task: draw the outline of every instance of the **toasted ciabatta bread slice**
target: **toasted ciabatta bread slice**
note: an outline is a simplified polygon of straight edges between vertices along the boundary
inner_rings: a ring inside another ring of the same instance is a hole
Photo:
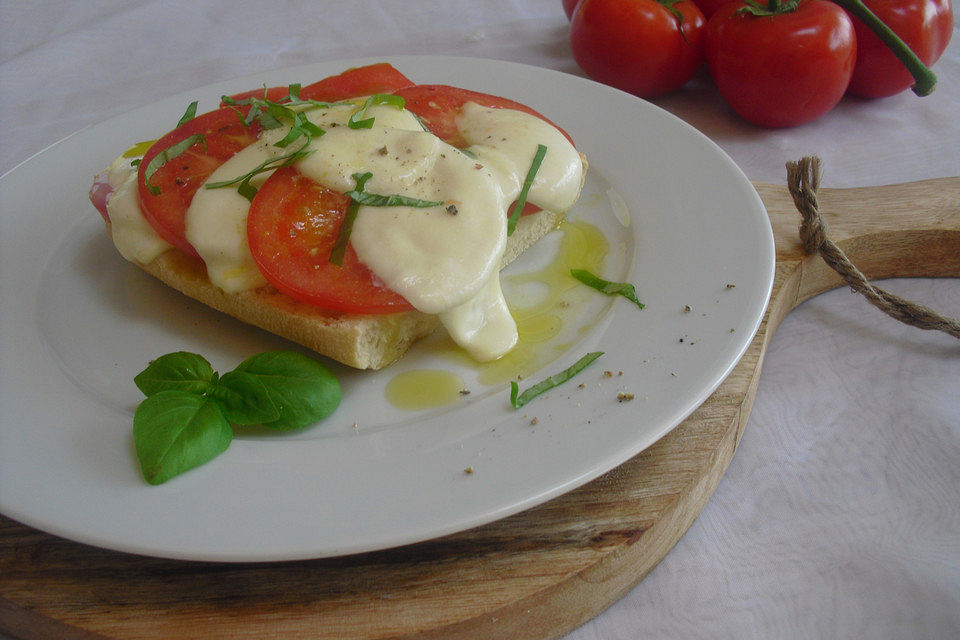
[[[209,306],[247,323],[269,331],[354,368],[363,369],[380,369],[401,357],[414,342],[432,332],[439,323],[437,317],[416,311],[369,315],[333,313],[295,300],[268,286],[236,293],[227,293],[210,282],[202,261],[171,248],[147,264],[139,266],[171,287]],[[546,210],[522,217],[508,241],[500,268],[506,266],[544,235],[558,226],[563,216]]]

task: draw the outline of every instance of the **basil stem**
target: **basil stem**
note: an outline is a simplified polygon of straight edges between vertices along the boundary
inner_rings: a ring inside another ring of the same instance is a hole
[[[641,309],[646,306],[638,300],[634,286],[629,283],[612,282],[601,278],[586,270],[580,269],[571,269],[570,273],[576,279],[582,283],[601,292],[608,295],[620,295],[634,303]]]
[[[511,394],[510,401],[513,408],[518,409],[539,395],[562,384],[584,369],[604,353],[602,352],[591,352],[581,358],[575,363],[566,369],[534,385],[518,395],[519,389],[517,382],[511,380]]]
[[[522,211],[525,205],[528,194],[532,184],[543,160],[547,150],[546,146],[538,143],[538,147],[525,179],[520,193],[512,211],[508,219],[507,230],[508,236],[513,234]]]

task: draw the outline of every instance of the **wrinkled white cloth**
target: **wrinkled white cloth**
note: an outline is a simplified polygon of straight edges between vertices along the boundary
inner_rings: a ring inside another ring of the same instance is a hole
[[[844,289],[805,302],[786,319],[770,345],[753,410],[742,443],[720,486],[693,527],[648,577],[611,608],[566,636],[564,640],[633,640],[637,638],[960,638],[960,340],[900,325]],[[355,0],[346,3],[226,0],[86,0],[0,1],[0,173],[74,131],[168,95],[238,76],[322,60],[400,54],[436,54],[505,59],[582,75],[569,53],[567,22],[559,0],[505,0],[422,2]],[[922,100],[908,92],[879,102],[847,99],[821,120],[795,129],[768,131],[743,123],[725,106],[704,76],[656,103],[691,123],[727,151],[751,179],[784,184],[784,163],[814,153],[824,160],[824,186],[864,186],[960,175],[960,38],[955,30],[952,44],[935,68],[941,81],[936,93]],[[916,279],[886,282],[881,285],[955,317],[960,316],[960,281]]]

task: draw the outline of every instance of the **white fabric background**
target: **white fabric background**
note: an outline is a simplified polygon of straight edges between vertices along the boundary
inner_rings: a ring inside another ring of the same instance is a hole
[[[960,638],[960,341],[899,325],[844,289],[801,304],[780,327],[766,357],[756,402],[739,450],[713,498],[686,536],[640,585],[596,619],[569,634],[564,640],[659,638]],[[56,0],[42,2],[0,0],[0,173],[71,132],[167,95],[240,75],[322,60],[396,54],[443,54],[505,59],[580,74],[568,51],[567,22],[558,0],[486,0],[317,2]],[[960,174],[960,38],[955,30],[952,44],[936,67],[941,83],[934,95],[920,100],[910,93],[875,102],[847,99],[826,117],[800,128],[778,131],[760,130],[738,120],[721,102],[703,77],[676,94],[656,101],[717,141],[752,179],[784,184],[784,162],[815,153],[824,159],[826,186],[865,186]],[[960,281],[917,279],[881,283],[894,292],[960,317]]]

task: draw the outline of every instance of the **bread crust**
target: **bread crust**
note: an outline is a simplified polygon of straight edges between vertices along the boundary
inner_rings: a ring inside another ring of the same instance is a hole
[[[211,307],[247,323],[269,331],[349,366],[360,369],[380,369],[400,358],[413,343],[431,333],[439,324],[437,317],[416,311],[382,314],[352,314],[334,313],[293,299],[270,286],[229,294],[209,282],[203,261],[171,248],[147,264],[137,265],[174,289]],[[561,223],[562,215],[547,210],[522,217],[508,242],[501,264],[503,268],[544,235]]]

